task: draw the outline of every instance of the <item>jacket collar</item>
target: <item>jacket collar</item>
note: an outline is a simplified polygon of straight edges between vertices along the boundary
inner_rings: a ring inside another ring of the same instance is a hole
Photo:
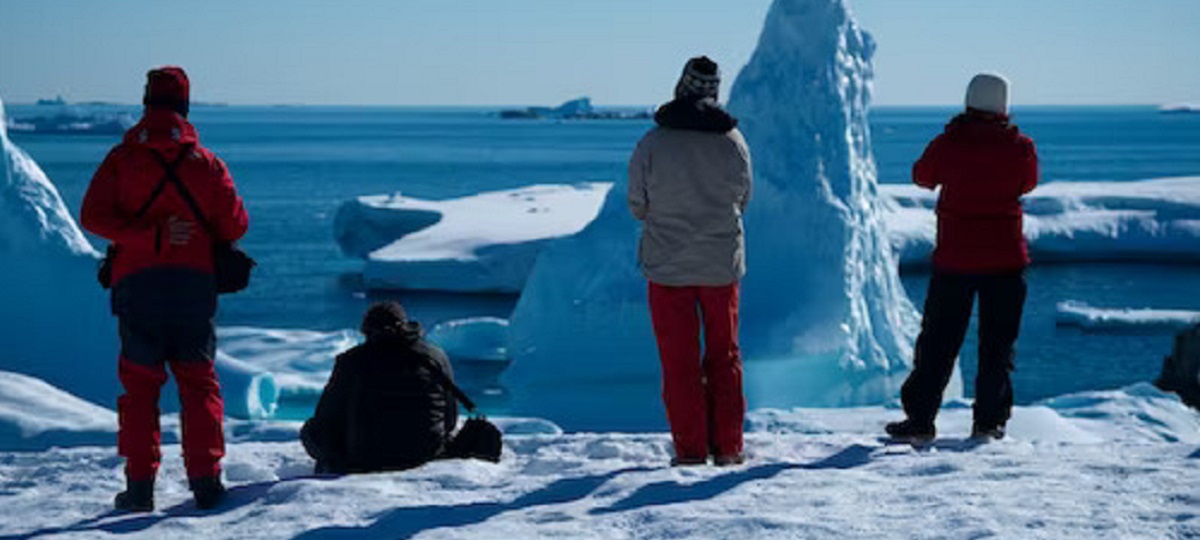
[[[188,144],[196,145],[199,141],[198,133],[193,125],[180,115],[171,110],[155,107],[148,107],[140,121],[126,132],[124,139],[124,143],[160,148],[171,147]]]
[[[676,129],[718,133],[726,133],[733,129],[737,126],[737,120],[721,107],[715,100],[710,98],[698,99],[690,99],[685,98],[674,100],[660,107],[655,114],[655,121],[659,126]]]

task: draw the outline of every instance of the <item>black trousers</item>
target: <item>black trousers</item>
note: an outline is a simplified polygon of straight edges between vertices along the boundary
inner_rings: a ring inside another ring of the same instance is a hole
[[[920,335],[916,345],[913,370],[902,387],[901,396],[904,409],[909,419],[921,423],[933,423],[967,331],[975,297],[979,298],[979,330],[978,371],[975,387],[974,424],[985,429],[1005,425],[1011,414],[1013,392],[1010,375],[1014,367],[1015,347],[1027,291],[1024,270],[998,274],[958,274],[935,271],[931,278]]]

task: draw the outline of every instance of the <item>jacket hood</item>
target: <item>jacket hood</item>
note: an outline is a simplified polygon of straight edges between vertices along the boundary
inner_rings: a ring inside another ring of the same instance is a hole
[[[368,338],[369,343],[391,344],[409,346],[418,343],[422,338],[422,330],[420,324],[415,321],[406,321],[395,330],[396,331],[378,335]]]
[[[738,121],[718,104],[714,99],[706,98],[698,100],[682,99],[676,99],[661,106],[655,113],[655,121],[657,125],[668,128],[717,133],[726,133],[737,127]]]
[[[157,148],[167,148],[185,144],[197,144],[199,140],[197,131],[192,124],[174,111],[158,107],[147,107],[141,120],[126,132],[124,139],[124,143],[142,145]]]
[[[945,127],[946,134],[959,140],[985,142],[991,141],[1014,140],[1018,139],[1021,135],[1017,126],[1011,123],[1008,116],[972,110],[968,110],[954,117]]]

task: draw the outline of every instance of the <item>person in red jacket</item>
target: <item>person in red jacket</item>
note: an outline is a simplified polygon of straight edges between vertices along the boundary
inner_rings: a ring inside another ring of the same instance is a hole
[[[144,116],[108,154],[90,183],[80,214],[83,228],[112,242],[112,312],[118,317],[121,346],[118,368],[124,394],[118,398],[118,453],[126,459],[127,488],[114,499],[118,510],[152,511],[154,482],[160,460],[159,393],[167,378],[165,367],[169,364],[180,392],[183,459],[198,508],[213,508],[224,495],[219,462],[224,455],[223,402],[214,368],[215,338],[213,320],[217,303],[212,251],[216,242],[233,242],[243,236],[249,226],[247,213],[224,163],[200,144],[195,128],[188,122],[189,80],[181,68],[170,66],[149,71],[144,96]],[[195,200],[205,217],[196,216],[178,189],[166,177],[173,173]]]
[[[974,298],[979,297],[979,346],[972,437],[1003,438],[1012,407],[1013,393],[1010,377],[1026,293],[1024,270],[1030,261],[1027,244],[1022,232],[1023,216],[1021,197],[1035,188],[1038,178],[1038,159],[1033,141],[1008,120],[1008,82],[999,75],[986,73],[975,76],[968,86],[965,111],[954,118],[930,144],[913,168],[913,182],[922,187],[941,190],[937,206],[937,242],[921,331],[916,344],[913,370],[902,387],[901,396],[907,419],[886,425],[886,431],[896,439],[930,440],[936,436],[934,421],[969,324]]]

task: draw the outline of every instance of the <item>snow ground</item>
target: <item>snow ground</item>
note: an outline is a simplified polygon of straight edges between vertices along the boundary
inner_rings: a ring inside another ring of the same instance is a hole
[[[1079,394],[1016,410],[1007,440],[980,446],[962,438],[969,428],[970,410],[963,401],[950,402],[938,422],[944,438],[926,449],[884,444],[876,437],[884,422],[900,415],[883,407],[752,412],[746,465],[729,468],[702,467],[678,469],[667,468],[669,441],[666,434],[575,434],[511,435],[525,423],[509,426],[502,463],[447,461],[404,472],[334,478],[309,475],[311,464],[297,441],[255,442],[294,434],[295,424],[258,431],[243,423],[225,461],[231,500],[213,513],[200,513],[189,500],[177,447],[167,447],[158,489],[159,511],[145,515],[118,515],[109,511],[112,494],[121,489],[121,463],[112,447],[56,448],[40,453],[0,452],[0,538],[387,538],[662,538],[1200,538],[1200,416],[1145,384],[1118,391]]]

